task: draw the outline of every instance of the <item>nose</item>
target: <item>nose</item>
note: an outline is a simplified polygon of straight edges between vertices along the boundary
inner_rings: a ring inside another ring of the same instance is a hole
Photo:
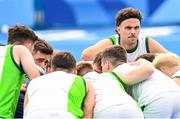
[[[133,27],[131,30],[131,34],[135,34],[136,32],[136,31]]]
[[[46,69],[46,63],[44,62],[42,62],[38,64],[41,68]]]

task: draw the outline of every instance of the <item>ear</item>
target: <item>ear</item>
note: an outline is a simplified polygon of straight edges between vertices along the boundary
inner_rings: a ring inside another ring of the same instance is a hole
[[[29,49],[30,53],[32,50],[33,43],[30,41],[28,43],[28,41],[24,43],[24,46]]]
[[[109,72],[110,71],[112,70],[112,65],[108,60],[106,63],[107,66],[106,66]]]
[[[75,74],[77,74],[77,70],[75,70]]]
[[[115,31],[116,31],[117,34],[120,34],[120,26],[117,26]]]
[[[46,73],[50,73],[51,72],[51,68],[49,67],[46,68]]]
[[[110,71],[112,66],[110,62],[109,61],[105,61],[104,64],[104,68],[106,71]]]
[[[73,69],[72,74],[76,74],[75,75],[77,74],[77,70],[75,69]]]
[[[51,67],[50,66],[49,73],[56,71]]]
[[[30,47],[30,51],[33,55],[34,51],[32,50],[34,50],[34,46],[33,43]]]

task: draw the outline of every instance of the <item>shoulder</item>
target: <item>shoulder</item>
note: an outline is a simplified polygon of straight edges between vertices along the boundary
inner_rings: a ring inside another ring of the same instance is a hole
[[[149,38],[148,43],[150,53],[167,53],[170,51],[167,50],[157,41],[155,39]]]
[[[172,77],[175,78],[180,78],[180,70],[179,70],[175,72]]]
[[[115,35],[112,35],[108,37],[108,39],[114,46],[116,44],[118,39],[119,39],[119,37],[116,33]]]
[[[85,79],[90,79],[97,76],[99,74],[97,72],[93,71],[94,72],[89,72],[83,76]]]
[[[111,39],[109,38],[105,38],[107,39],[103,39],[97,43],[97,45],[108,46],[113,45],[113,43]]]
[[[24,46],[22,45],[21,45],[16,45],[13,47],[19,50],[23,50],[21,49],[26,50],[28,49]]]
[[[138,39],[138,43],[141,44],[137,46],[139,46],[146,50],[147,53],[150,53],[149,48],[149,43],[150,37],[142,35],[139,35]]]
[[[21,45],[17,45],[13,46],[13,48],[14,52],[23,53],[30,52],[25,46]]]

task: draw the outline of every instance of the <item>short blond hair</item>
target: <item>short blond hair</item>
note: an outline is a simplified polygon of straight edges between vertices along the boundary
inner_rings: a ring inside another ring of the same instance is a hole
[[[179,56],[176,55],[172,53],[163,53],[165,54],[161,54],[156,57],[153,62],[153,65],[158,69],[160,69],[162,67],[166,68],[170,68],[176,66],[180,66],[180,60]]]

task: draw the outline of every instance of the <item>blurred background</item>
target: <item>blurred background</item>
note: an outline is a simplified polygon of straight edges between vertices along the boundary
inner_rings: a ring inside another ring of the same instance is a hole
[[[170,51],[180,56],[180,0],[0,0],[0,43],[6,44],[7,40],[7,31],[9,26],[13,26],[16,24],[20,24],[28,26],[32,28],[38,35],[40,37],[47,41],[52,45],[55,50],[68,51],[74,55],[78,61],[81,60],[81,53],[84,49],[100,40],[108,37],[111,35],[115,34],[115,18],[117,11],[123,8],[128,7],[133,7],[140,10],[143,15],[142,29],[142,33],[155,39],[159,42],[166,48]]]

